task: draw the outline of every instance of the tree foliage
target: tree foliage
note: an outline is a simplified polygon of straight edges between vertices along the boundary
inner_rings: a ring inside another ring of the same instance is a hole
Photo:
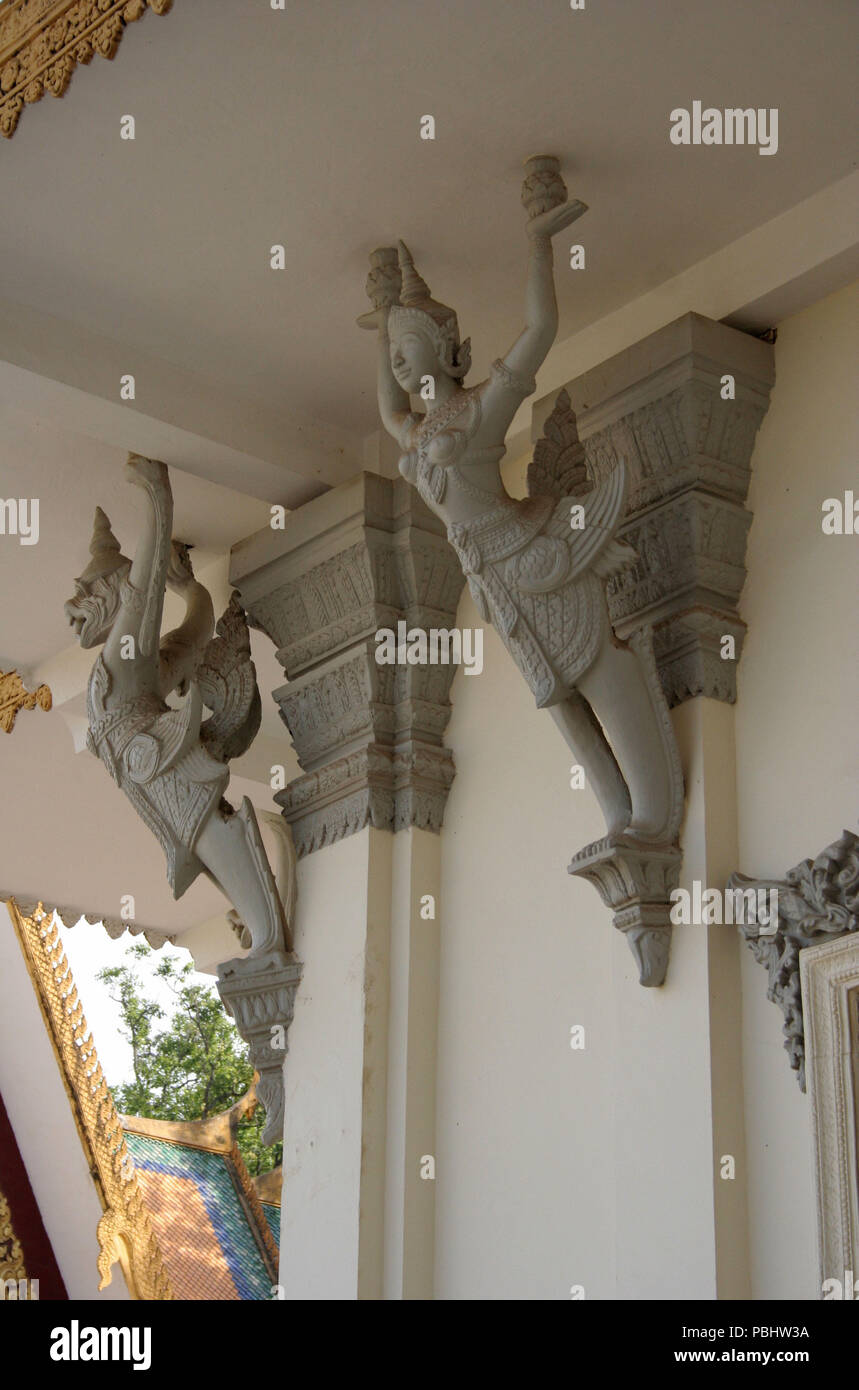
[[[112,1088],[115,1102],[120,1113],[164,1120],[192,1120],[210,1118],[230,1108],[249,1090],[254,1073],[246,1047],[215,992],[189,978],[194,972],[191,962],[181,966],[172,957],[162,956],[154,973],[171,991],[176,1004],[168,1012],[148,994],[138,965],[153,956],[150,946],[136,942],[126,951],[126,963],[101,970],[97,978],[108,987],[109,996],[118,1004],[123,1022],[121,1032],[132,1048],[133,1080]],[[237,1143],[251,1175],[268,1171],[281,1161],[282,1145],[264,1147],[260,1140],[266,1117],[259,1106],[238,1123]]]

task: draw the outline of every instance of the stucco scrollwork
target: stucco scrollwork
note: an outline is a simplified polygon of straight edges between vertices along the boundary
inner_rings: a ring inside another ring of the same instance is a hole
[[[777,927],[773,933],[770,923],[746,922],[739,927],[756,960],[768,969],[768,998],[780,1007],[784,1016],[784,1045],[803,1091],[805,1087],[805,1033],[800,975],[800,952],[806,947],[859,931],[859,836],[845,829],[841,836],[813,859],[805,859],[788,872],[783,880],[759,880],[735,872],[727,882],[730,890],[777,891]]]

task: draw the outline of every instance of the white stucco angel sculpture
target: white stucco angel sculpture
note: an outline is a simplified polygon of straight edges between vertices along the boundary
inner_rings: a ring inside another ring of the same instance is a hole
[[[150,506],[133,562],[123,555],[104,512],[97,508],[88,566],[75,582],[75,595],[64,606],[82,648],[102,646],[88,683],[88,748],[98,756],[165,851],[169,884],[178,899],[203,871],[224,893],[251,939],[250,954],[219,966],[219,990],[242,1035],[251,1043],[252,1060],[260,1073],[258,1096],[268,1113],[267,1143],[281,1135],[282,1087],[279,1080],[285,1042],[272,1054],[267,1034],[279,1023],[285,1036],[300,968],[292,952],[292,930],[267,858],[253,806],[246,797],[237,811],[223,798],[229,779],[228,761],[246,751],[259,728],[261,708],[245,616],[234,595],[215,629],[213,605],[208,591],[194,579],[186,545],[171,539],[173,504],[167,468],[163,463],[131,454],[126,468],[129,481],[144,490]],[[186,607],[184,622],[160,641],[165,585],[183,597]],[[254,979],[277,985],[261,992],[256,1028],[252,1028]],[[166,703],[173,691],[185,698],[177,708]],[[294,900],[294,878],[286,893]]]
[[[488,379],[468,389],[463,382],[470,365],[469,339],[462,342],[455,310],[433,299],[405,244],[373,252],[367,290],[374,309],[359,319],[360,326],[379,330],[378,401],[383,424],[403,451],[398,468],[446,525],[482,618],[493,623],[541,706],[549,708],[600,801],[613,845],[673,846],[677,837],[682,806],[682,780],[667,709],[654,664],[649,633],[628,644],[615,638],[607,609],[604,581],[637,558],[630,547],[614,538],[624,515],[627,482],[623,465],[584,496],[511,498],[499,473],[507,430],[521,402],[536,389],[535,375],[554,341],[558,325],[551,240],[587,210],[583,202],[569,202],[556,159],[545,155],[531,160],[521,199],[530,215],[526,226],[529,244],[524,328],[506,354],[493,362]],[[425,412],[412,408],[422,391],[428,397]]]

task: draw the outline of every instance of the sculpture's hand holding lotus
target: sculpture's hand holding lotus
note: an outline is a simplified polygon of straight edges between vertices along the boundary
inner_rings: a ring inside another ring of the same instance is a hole
[[[559,205],[533,217],[526,224],[526,230],[529,237],[535,240],[541,238],[552,238],[582,216],[588,209],[586,204],[578,200],[573,200]]]

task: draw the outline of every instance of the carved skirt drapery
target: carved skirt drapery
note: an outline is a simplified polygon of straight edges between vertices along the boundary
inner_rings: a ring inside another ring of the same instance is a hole
[[[582,530],[571,528],[571,507],[581,505],[582,498],[497,499],[491,511],[472,521],[449,524],[447,536],[457,553],[482,618],[494,624],[542,708],[563,701],[594,662],[611,632],[602,579],[634,562],[635,551],[610,537],[623,504],[624,478],[614,476],[586,497],[586,524]]]

